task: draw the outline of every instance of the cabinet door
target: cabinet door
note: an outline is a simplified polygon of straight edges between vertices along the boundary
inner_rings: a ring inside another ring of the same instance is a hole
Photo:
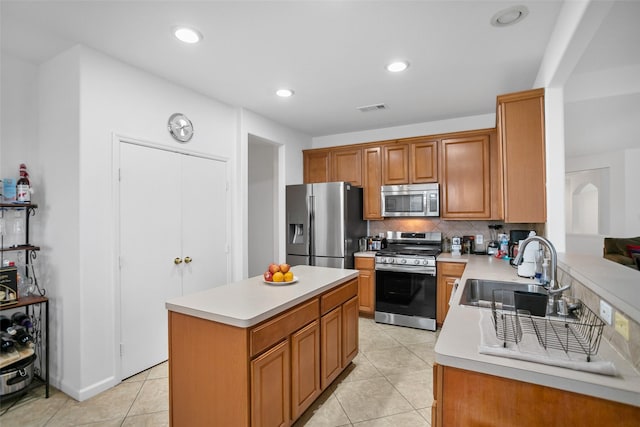
[[[310,150],[308,151],[303,151],[303,175],[304,183],[312,183],[329,182],[331,177],[331,165],[330,150]]]
[[[290,366],[289,341],[285,340],[251,362],[251,427],[275,427],[288,426],[290,422]]]
[[[386,185],[390,185],[409,184],[409,149],[408,144],[390,144],[383,146],[382,166],[383,184]]]
[[[358,333],[359,329],[358,302],[358,298],[357,296],[342,304],[342,368],[346,367],[349,362],[358,354],[358,341],[359,337]]]
[[[441,218],[456,219],[491,218],[490,153],[489,149],[490,137],[487,133],[456,138],[446,139],[441,140]]]
[[[340,306],[321,317],[321,385],[323,390],[340,374],[342,366],[342,307]]]
[[[168,326],[165,302],[182,294],[181,281],[181,265],[174,264],[174,259],[183,257],[180,251],[182,237],[181,220],[182,210],[180,201],[171,202],[170,197],[181,197],[181,174],[180,157],[174,153],[127,143],[120,143],[119,225],[120,292],[121,352],[121,378],[126,378],[166,360],[168,348]]]
[[[437,307],[436,320],[437,324],[441,326],[443,324],[449,309],[449,302],[455,281],[462,276],[465,268],[465,264],[454,262],[439,262],[438,265],[437,292]]]
[[[498,130],[504,158],[504,198],[505,222],[516,223],[546,223],[546,182],[545,159],[544,116],[544,89],[537,89],[498,97]]]
[[[350,148],[352,149],[336,150],[331,150],[331,163],[332,181],[343,181],[351,183],[353,186],[362,187],[362,149],[358,148]]]
[[[320,372],[320,330],[319,323],[317,320],[291,336],[291,368],[292,394],[291,411],[293,420],[297,419],[310,405],[317,397],[321,393]]]
[[[370,315],[374,314],[375,302],[375,279],[374,262],[374,258],[355,257],[355,268],[359,270],[359,285],[358,289],[359,309],[360,313]]]
[[[410,183],[430,183],[438,181],[438,140],[423,140],[410,143]]]
[[[382,170],[381,147],[371,147],[363,149],[363,205],[363,216],[365,220],[378,220],[383,219],[381,215],[381,200],[380,187],[382,184]]]
[[[226,185],[226,162],[192,156],[181,155],[182,165],[182,183],[180,191],[182,199],[182,247],[179,253],[183,260],[182,269],[182,291],[185,295],[228,283],[230,275],[229,255],[227,251],[227,225],[228,199]]]

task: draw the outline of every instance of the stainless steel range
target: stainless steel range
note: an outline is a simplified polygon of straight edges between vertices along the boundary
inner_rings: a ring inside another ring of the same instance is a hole
[[[376,281],[375,322],[405,326],[436,331],[436,257],[441,251],[442,236],[440,232],[425,232],[421,233],[407,232],[387,232],[387,247],[376,253],[375,259]]]

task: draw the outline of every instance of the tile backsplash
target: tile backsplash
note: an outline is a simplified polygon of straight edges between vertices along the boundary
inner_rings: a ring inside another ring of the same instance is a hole
[[[389,218],[381,221],[369,221],[369,235],[375,236],[388,231],[423,232],[427,232],[438,231],[442,233],[443,239],[447,237],[469,235],[474,235],[482,234],[487,242],[490,238],[490,234],[489,225],[498,224],[502,224],[503,228],[498,232],[509,234],[509,230],[535,230],[537,234],[544,235],[544,224],[506,224],[500,221],[471,221],[445,220],[438,218],[433,219],[429,218]]]
[[[603,332],[602,338],[606,340],[627,360],[631,363],[638,372],[640,372],[640,324],[627,316],[629,320],[629,340],[627,340],[615,330],[614,326],[605,324]],[[591,290],[581,282],[560,267],[558,267],[558,281],[562,286],[571,283],[571,287],[569,291],[571,296],[579,299],[591,310],[596,313],[599,313],[600,296]],[[616,307],[612,307],[614,311],[619,311]]]

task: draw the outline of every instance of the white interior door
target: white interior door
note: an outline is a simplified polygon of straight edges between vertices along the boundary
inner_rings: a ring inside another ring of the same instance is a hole
[[[168,349],[168,325],[165,301],[182,294],[180,265],[174,264],[174,258],[181,258],[181,174],[180,155],[165,151],[127,143],[120,143],[120,237],[121,353],[121,370],[122,378],[128,377],[167,359]]]
[[[229,272],[227,238],[227,179],[225,162],[205,158],[182,155],[182,250],[183,260],[188,258],[192,261],[183,264],[183,294],[188,294],[228,283]]]

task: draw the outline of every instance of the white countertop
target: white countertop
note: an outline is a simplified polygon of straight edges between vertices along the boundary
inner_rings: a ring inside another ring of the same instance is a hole
[[[375,253],[376,255],[377,251],[361,251],[363,252],[358,252],[354,253],[354,256],[357,257],[364,257],[375,258]]]
[[[551,387],[633,405],[640,406],[640,373],[634,370],[632,365],[618,354],[603,337],[597,354],[603,359],[613,361],[620,375],[615,377],[596,374],[530,362],[482,354],[477,351],[480,341],[480,329],[479,324],[482,310],[489,311],[491,309],[458,305],[466,279],[473,278],[512,281],[527,283],[534,281],[517,276],[516,271],[507,261],[488,256],[477,255],[453,257],[449,254],[441,254],[437,260],[452,262],[468,262],[459,286],[455,291],[449,311],[435,347],[437,363],[444,365]]]
[[[230,325],[245,328],[253,326],[294,306],[358,276],[358,270],[308,266],[295,266],[291,268],[298,281],[292,284],[273,285],[264,283],[262,276],[258,276],[188,295],[168,300],[165,305],[168,310]]]

